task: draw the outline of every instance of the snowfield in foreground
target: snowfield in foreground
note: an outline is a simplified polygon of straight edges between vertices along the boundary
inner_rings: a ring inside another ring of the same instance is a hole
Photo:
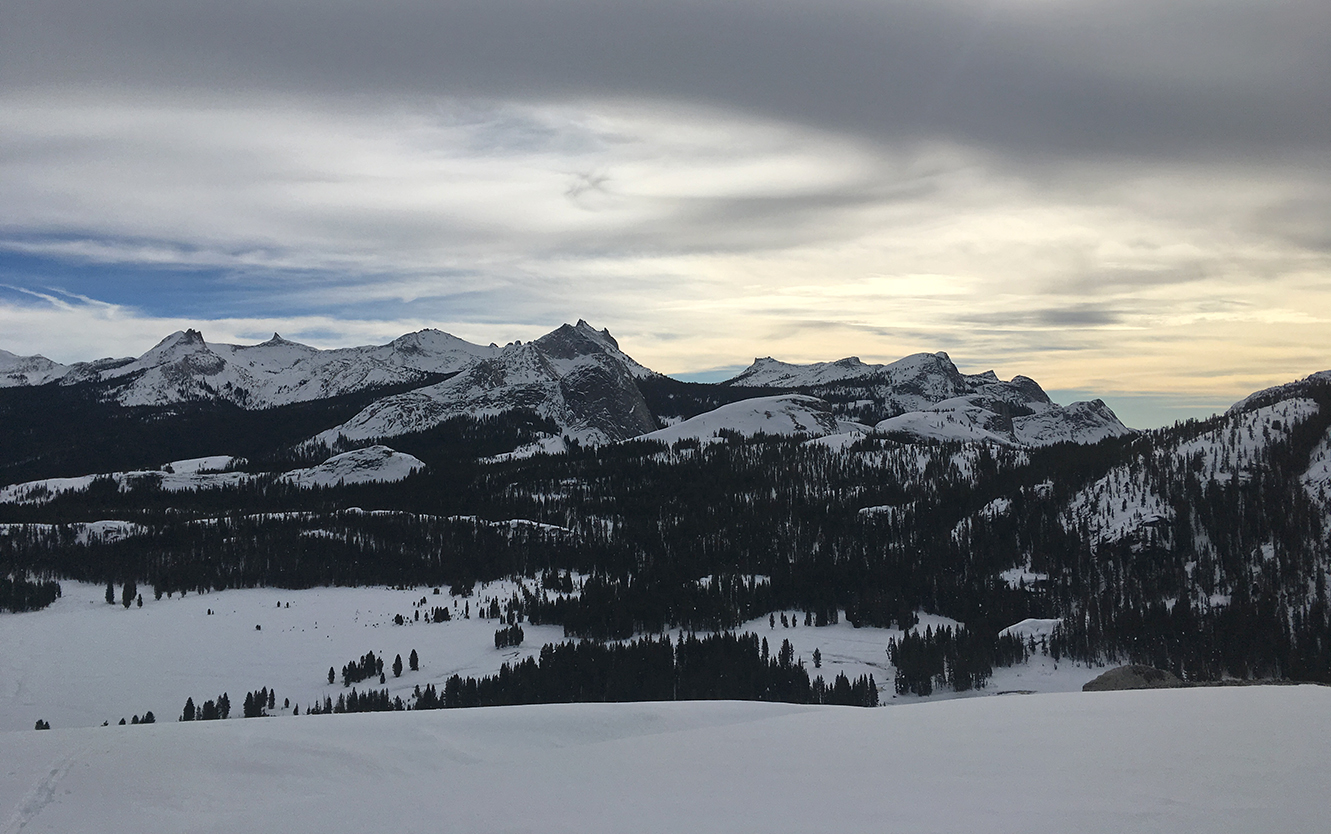
[[[1331,779],[1331,688],[1298,686],[1079,693],[959,700],[888,709],[723,702],[552,705],[427,712],[294,717],[0,734],[0,832],[51,832],[338,832],[342,831],[621,832],[1080,832],[1308,832],[1326,829]]]

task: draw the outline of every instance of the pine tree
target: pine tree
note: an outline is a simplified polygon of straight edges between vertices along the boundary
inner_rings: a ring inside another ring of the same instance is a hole
[[[187,698],[180,721],[193,721],[195,718],[195,706],[191,696]]]
[[[328,673],[328,682],[331,686],[335,681],[335,672],[334,667],[330,666]]]
[[[396,656],[392,666],[392,670],[395,677],[400,677],[403,670],[403,663],[400,654]]]
[[[105,599],[108,604],[114,604],[115,600],[115,595],[113,583],[108,581],[105,593]]]
[[[411,671],[419,671],[419,660],[418,655],[415,649],[412,649],[409,658],[409,667]]]

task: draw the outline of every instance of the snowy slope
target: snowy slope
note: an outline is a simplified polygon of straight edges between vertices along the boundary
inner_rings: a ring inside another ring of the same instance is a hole
[[[1321,439],[1310,456],[1309,466],[1303,477],[1303,481],[1310,495],[1316,500],[1324,504],[1331,503],[1331,429]]]
[[[167,493],[232,487],[262,477],[241,471],[219,472],[236,459],[226,456],[211,456],[166,464],[159,470],[146,470],[37,480],[0,487],[0,503],[33,504],[44,503],[63,493],[87,489],[98,478],[110,479],[123,491],[144,483],[154,483]],[[304,488],[358,483],[399,481],[425,466],[419,459],[380,444],[334,456],[313,467],[281,473],[277,478]]]
[[[1243,410],[1231,409],[1210,429],[1186,441],[1163,445],[1159,438],[1152,453],[1156,460],[1155,468],[1168,472],[1186,464],[1212,483],[1223,484],[1235,478],[1247,478],[1254,467],[1260,465],[1262,450],[1274,442],[1286,439],[1291,430],[1317,413],[1318,405],[1309,399],[1293,398]],[[1148,467],[1123,465],[1115,468],[1076,494],[1062,515],[1062,524],[1069,529],[1084,523],[1094,537],[1102,541],[1116,541],[1131,536],[1155,537],[1154,529],[1172,518],[1172,512],[1150,478]]]
[[[1227,412],[1236,414],[1281,401],[1295,399],[1306,398],[1308,390],[1315,386],[1331,384],[1331,370],[1324,370],[1310,375],[1301,380],[1272,387],[1251,394],[1233,405]]]
[[[869,427],[858,427],[836,418],[827,403],[819,399],[803,395],[783,395],[751,399],[729,404],[665,428],[642,435],[641,439],[654,440],[671,444],[682,439],[707,439],[716,437],[722,431],[734,432],[746,436],[762,433],[772,435],[790,435],[801,434],[820,436],[842,433],[857,427],[860,431],[867,431]]]
[[[319,434],[313,440],[331,447],[340,436],[353,441],[387,437],[427,430],[450,418],[491,416],[517,410],[531,411],[554,422],[560,433],[582,441],[598,443],[626,439],[656,428],[655,422],[634,380],[654,373],[625,356],[608,332],[596,330],[582,320],[575,326],[565,325],[533,342],[509,344],[493,356],[440,383],[376,401],[342,425]]]
[[[0,387],[11,387],[31,385],[42,385],[60,379],[68,372],[69,367],[52,361],[42,356],[21,357],[4,350],[0,350]]]
[[[400,481],[415,471],[425,469],[425,464],[414,456],[396,451],[384,445],[376,445],[333,456],[322,463],[310,468],[292,471],[283,474],[279,479],[303,488],[334,486],[341,484]]]
[[[1066,407],[1047,402],[1035,413],[1011,418],[986,402],[982,396],[973,395],[945,401],[929,409],[905,413],[880,422],[875,427],[876,432],[937,440],[992,442],[1020,446],[1043,446],[1062,442],[1091,443],[1132,433],[1102,401],[1072,403]]]
[[[1331,805],[1324,786],[1331,780],[1331,746],[1319,742],[1331,728],[1331,689],[1304,686],[1133,691],[977,699],[878,710],[728,702],[548,705],[434,712],[319,716],[14,733],[0,736],[7,764],[0,772],[0,822],[9,833],[129,831],[324,834],[337,831],[622,832],[979,832],[1036,834],[1166,832],[1309,832],[1323,830]]]
[[[1089,402],[1081,401],[1064,406],[1053,404],[1039,413],[1013,418],[1013,434],[1018,443],[1030,446],[1041,446],[1064,442],[1087,444],[1095,443],[1108,438],[1125,436],[1132,433],[1103,401],[1097,399]]]
[[[971,406],[908,412],[880,422],[874,427],[876,433],[892,435],[905,435],[912,438],[946,441],[992,442],[1010,444],[1015,442],[1011,429],[1011,422],[1000,415],[978,406]]]

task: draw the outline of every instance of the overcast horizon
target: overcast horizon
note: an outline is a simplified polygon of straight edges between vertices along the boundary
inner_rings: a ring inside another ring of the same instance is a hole
[[[729,377],[760,355],[802,363],[854,356],[885,363],[914,352],[946,350],[963,371],[1033,376],[1059,401],[1101,396],[1131,425],[1149,427],[1222,409],[1254,390],[1331,367],[1331,8],[1322,0],[1261,3],[1050,0],[578,2],[234,2],[13,0],[0,8],[0,349],[67,362],[142,353],[174,329],[198,327],[210,342],[256,343],[274,333],[323,348],[380,342],[429,326],[480,343],[527,340],[580,317],[611,331],[629,354],[650,368],[691,380]]]

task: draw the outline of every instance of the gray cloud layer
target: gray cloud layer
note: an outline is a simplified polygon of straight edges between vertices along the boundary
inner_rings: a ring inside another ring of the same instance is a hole
[[[299,0],[6,0],[0,4],[0,251],[81,263],[140,265],[192,281],[192,270],[220,270],[238,302],[214,315],[225,333],[272,332],[288,314],[332,342],[393,336],[392,328],[436,324],[479,339],[529,337],[562,318],[588,317],[611,326],[640,358],[668,372],[731,364],[753,351],[804,361],[857,353],[879,360],[937,348],[1057,384],[1237,398],[1253,388],[1331,364],[1331,18],[1328,0],[1205,2],[1201,0],[569,0],[485,0],[478,2]],[[38,316],[26,300],[38,285],[10,275],[21,303],[0,297],[0,328],[28,339],[0,347],[49,352],[48,333],[141,335],[191,314],[155,308],[152,327],[132,325],[140,299],[108,292],[109,308],[75,305]],[[478,321],[521,326],[519,330],[466,329]]]
[[[1017,154],[1238,155],[1272,158],[1326,151],[1331,124],[1331,14],[1324,0],[1272,2],[1204,2],[1197,0],[868,2],[857,0],[811,3],[728,0],[649,2],[514,0],[355,3],[308,0],[197,2],[174,0],[9,0],[0,11],[0,79],[9,88],[51,85],[152,87],[180,92],[267,90],[334,95],[459,95],[510,98],[646,97],[698,102],[893,141],[942,137]]]

